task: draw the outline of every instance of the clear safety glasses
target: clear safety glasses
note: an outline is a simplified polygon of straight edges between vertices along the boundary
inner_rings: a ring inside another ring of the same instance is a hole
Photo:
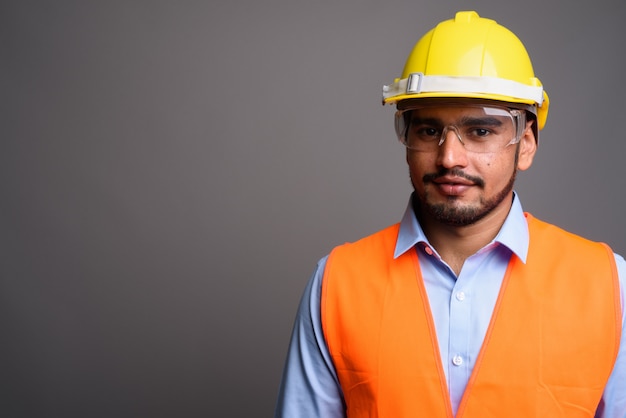
[[[460,141],[468,152],[483,153],[490,153],[497,152],[508,146],[519,142],[526,126],[526,116],[523,110],[511,109],[503,107],[480,105],[439,105],[412,106],[406,109],[397,110],[395,117],[395,128],[400,142],[410,149],[421,152],[435,152],[451,135]]]

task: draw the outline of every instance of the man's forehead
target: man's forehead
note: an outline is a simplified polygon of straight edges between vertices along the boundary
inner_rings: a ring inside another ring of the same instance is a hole
[[[411,109],[413,115],[430,115],[440,117],[468,116],[473,115],[479,116],[484,115],[505,115],[506,110],[502,109],[490,109],[486,111],[486,108],[477,106],[427,106],[423,107]]]
[[[416,108],[433,107],[467,108],[473,108],[485,106],[493,107],[508,108],[515,107],[511,103],[485,99],[453,98],[430,98],[426,99],[419,99],[405,100],[397,104],[398,110],[407,110]]]
[[[471,105],[432,105],[426,106],[416,107],[407,111],[411,116],[412,119],[433,119],[445,121],[449,120],[472,119],[493,119],[510,118],[511,116],[508,109],[504,108],[489,106]]]

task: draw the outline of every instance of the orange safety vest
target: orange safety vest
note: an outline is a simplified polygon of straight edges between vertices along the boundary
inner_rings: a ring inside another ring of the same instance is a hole
[[[526,265],[512,255],[481,350],[457,412],[457,417],[470,418],[593,417],[618,353],[621,328],[621,308],[618,278],[613,253],[606,245],[591,242],[536,219],[526,214],[531,239]],[[420,270],[416,251],[408,251],[397,259],[393,257],[399,226],[395,225],[359,241],[334,248],[328,259],[323,279],[321,303],[321,316],[324,335],[337,372],[350,418],[453,417],[432,315]]]

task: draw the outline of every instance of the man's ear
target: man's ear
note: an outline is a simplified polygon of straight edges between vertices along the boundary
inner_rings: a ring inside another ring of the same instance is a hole
[[[532,164],[535,154],[537,150],[537,140],[534,134],[533,130],[532,125],[536,121],[529,121],[523,134],[520,140],[519,149],[517,168],[519,170],[525,170],[529,168]]]

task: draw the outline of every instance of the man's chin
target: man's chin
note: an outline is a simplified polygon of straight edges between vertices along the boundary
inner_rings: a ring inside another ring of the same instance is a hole
[[[479,208],[467,206],[451,205],[448,203],[444,204],[427,204],[424,208],[436,221],[445,225],[457,227],[469,226],[477,222],[486,216],[490,211],[483,208]]]

